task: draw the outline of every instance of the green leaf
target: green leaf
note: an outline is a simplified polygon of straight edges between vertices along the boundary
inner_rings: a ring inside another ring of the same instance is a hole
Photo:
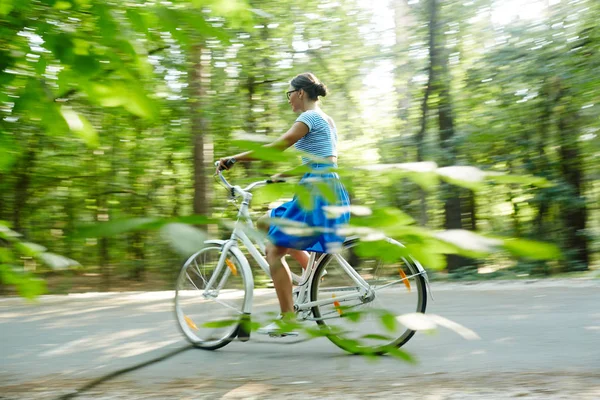
[[[71,8],[72,6],[72,4],[70,2],[62,0],[60,0],[55,2],[53,7],[58,10],[67,10]]]
[[[185,13],[184,17],[189,26],[202,36],[205,39],[213,37],[219,39],[222,43],[226,44],[230,44],[230,35],[223,29],[216,28],[211,25],[205,21],[203,16],[196,13]]]
[[[181,28],[181,22],[186,20],[188,16],[188,10],[177,10],[166,7],[158,7],[156,11],[159,18],[159,22],[165,30],[169,32],[175,40],[176,40],[182,45],[187,46],[190,42],[189,38],[185,30]],[[195,18],[203,18],[202,15],[195,14]]]
[[[207,237],[205,232],[186,224],[178,223],[170,223],[162,227],[160,232],[162,237],[169,242],[171,246],[175,251],[184,256],[188,256],[196,252],[204,247],[204,242]]]
[[[252,151],[252,158],[266,161],[279,162],[285,162],[289,161],[289,155],[283,153],[283,151],[274,147],[265,147],[264,144],[246,140],[234,140],[229,143],[246,151]]]
[[[436,233],[435,237],[441,240],[473,254],[482,256],[489,253],[497,251],[503,244],[502,240],[493,238],[489,238],[471,231],[458,229],[448,230]]]
[[[560,250],[557,246],[553,244],[528,240],[522,239],[504,239],[502,247],[513,255],[536,260],[559,260],[563,258]]]
[[[3,223],[0,223],[0,238],[1,238],[10,242],[23,235],[11,229]]]
[[[46,248],[40,245],[34,243],[26,242],[18,242],[14,244],[15,248],[22,254],[29,257],[33,257],[37,255],[46,251]]]
[[[158,117],[158,113],[155,103],[144,94],[137,83],[133,82],[124,83],[123,82],[108,84],[91,83],[84,85],[84,89],[91,100],[104,107],[117,107],[121,106],[131,113],[140,117],[152,120]]]
[[[296,195],[299,201],[301,207],[306,210],[312,210],[314,206],[313,201],[313,197],[310,190],[303,185],[296,185],[295,188]]]
[[[387,313],[385,313],[380,316],[380,321],[382,324],[388,331],[393,332],[396,330],[397,323],[395,315]]]
[[[330,185],[326,183],[322,182],[316,182],[315,185],[316,186],[318,190],[320,195],[326,199],[329,204],[336,204],[338,201],[337,196]]]
[[[447,167],[442,167],[437,169],[436,172],[442,179],[454,185],[474,190],[481,190],[484,186],[484,182],[486,177],[486,173],[478,168],[470,166],[451,166]]]
[[[38,255],[37,258],[45,264],[55,270],[60,269],[64,269],[75,266],[81,265],[76,261],[66,257],[52,253],[46,252]]]
[[[368,258],[382,259],[385,262],[394,262],[401,258],[402,256],[407,255],[407,249],[401,247],[390,243],[385,240],[377,240],[379,241],[365,242],[359,242],[354,248],[357,255],[361,257]]]
[[[205,322],[207,323],[202,324],[202,327],[207,328],[215,328],[213,329],[223,328],[235,325],[239,322],[237,319],[231,319],[229,320],[224,320]]]
[[[0,16],[5,16],[9,14],[11,14],[10,13],[14,7],[13,2],[15,0],[4,0],[0,1]]]
[[[399,349],[395,347],[391,347],[387,349],[387,353],[392,356],[412,364],[416,364],[417,362],[416,358],[414,356],[407,352],[403,350]]]
[[[90,238],[111,237],[128,232],[145,230],[155,226],[155,225],[160,219],[144,217],[146,218],[134,218],[97,223],[85,226],[79,227],[73,236],[75,238]]]
[[[509,174],[491,173],[487,173],[487,179],[491,181],[499,183],[512,184],[532,185],[541,188],[546,188],[554,186],[554,184],[544,178],[530,175],[517,175]]]
[[[75,238],[111,237],[128,232],[159,229],[170,223],[174,223],[198,225],[214,224],[218,222],[217,220],[198,215],[185,216],[165,219],[145,217],[141,218],[127,218],[114,220],[106,222],[100,222],[81,226],[77,228],[73,236]]]
[[[145,15],[130,7],[126,8],[126,15],[133,27],[137,32],[144,33],[148,33],[148,25],[146,21]]]
[[[351,224],[357,226],[364,226],[376,228],[388,232],[387,227],[391,227],[396,228],[400,226],[409,225],[415,223],[414,219],[407,214],[395,208],[387,207],[381,208],[373,209],[371,215],[361,216],[353,216],[351,220]]]
[[[20,271],[15,270],[13,266],[5,264],[0,264],[0,281],[4,284],[14,286],[19,294],[19,295],[28,299],[32,299],[42,294],[46,291],[46,285],[44,281],[40,279],[31,276],[31,274],[27,274]]]
[[[17,151],[17,147],[13,136],[5,132],[0,132],[0,152],[2,155],[0,158],[0,172],[10,171],[10,169],[17,159],[18,154]]]
[[[389,336],[377,334],[367,334],[362,336],[361,335],[361,339],[370,340],[392,341],[396,339]]]
[[[443,254],[431,251],[427,247],[420,245],[409,245],[407,251],[426,269],[443,270],[446,266],[446,256]]]
[[[343,317],[346,318],[355,323],[360,321],[362,319],[363,313],[355,311],[344,311],[345,307],[344,308],[343,306],[339,308],[341,309],[343,313]]]
[[[270,184],[259,188],[253,192],[253,204],[263,204],[272,202],[283,198],[284,197],[292,197],[294,193],[294,185],[287,183]]]
[[[97,132],[86,117],[67,106],[61,106],[61,112],[70,129],[82,139],[84,140],[88,147],[95,148],[99,145],[99,141]]]

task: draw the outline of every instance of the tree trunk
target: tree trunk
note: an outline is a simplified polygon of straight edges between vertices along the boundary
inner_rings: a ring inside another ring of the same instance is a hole
[[[540,176],[546,178],[551,178],[549,171],[551,170],[549,161],[544,147],[548,144],[548,140],[552,118],[552,105],[555,100],[551,98],[551,88],[550,83],[546,81],[543,86],[541,96],[544,100],[540,117],[539,138],[535,144],[536,150],[536,162],[526,159],[525,163],[530,173],[536,176]],[[550,207],[550,201],[551,195],[549,190],[543,188],[538,190],[536,197],[538,208],[534,228],[534,237],[540,240],[547,240],[548,234],[544,221],[547,213]]]
[[[132,152],[132,158],[130,161],[129,185],[133,192],[130,199],[130,208],[135,217],[144,217],[146,213],[144,205],[144,199],[139,195],[148,189],[146,184],[139,182],[138,177],[144,171],[142,158],[143,150],[142,145],[144,137],[142,128],[138,125],[139,121],[135,117],[132,123],[135,127],[135,146]],[[137,281],[144,281],[146,269],[145,262],[145,253],[144,248],[145,240],[145,235],[141,232],[134,232],[129,234],[128,242],[129,246],[128,250],[129,256],[132,261],[131,277]],[[117,141],[115,141],[114,148],[116,152]]]
[[[436,77],[436,70],[434,70],[434,62],[438,51],[436,42],[437,36],[436,30],[437,18],[437,6],[435,0],[430,0],[430,7],[429,43],[429,55],[428,78],[421,106],[421,123],[419,131],[415,137],[417,152],[417,162],[422,162],[425,160],[424,149],[424,140],[426,131],[428,114],[428,103]],[[419,191],[420,205],[419,222],[421,226],[427,225],[428,221],[426,195],[426,191],[420,188]]]
[[[28,200],[31,181],[31,171],[35,158],[35,143],[30,143],[30,147],[26,152],[20,163],[20,167],[16,176],[15,190],[14,195],[13,224],[13,229],[21,234],[26,235],[23,223],[23,212],[26,208]]]
[[[433,92],[437,94],[438,104],[439,144],[444,151],[440,163],[443,167],[455,164],[456,160],[456,149],[453,141],[455,136],[453,110],[450,92],[450,79],[448,61],[448,56],[445,51],[445,44],[443,38],[443,29],[440,16],[440,0],[430,0],[430,21],[429,25],[430,35],[430,71],[433,75],[432,84]],[[442,190],[444,205],[444,229],[462,229],[462,214],[461,189],[448,184],[442,184]],[[447,258],[447,268],[450,273],[469,264],[466,258],[450,254]]]
[[[582,195],[583,170],[578,140],[579,134],[577,127],[578,112],[572,107],[572,100],[567,89],[563,89],[558,99],[559,105],[558,126],[560,142],[560,163],[562,177],[569,187],[571,198],[566,202],[562,202],[562,215],[564,219],[564,233],[566,237],[565,245],[567,253],[567,261],[566,268],[567,272],[576,271],[584,271],[589,269],[589,259],[588,238],[585,231],[586,227],[587,213],[585,199]]]
[[[194,199],[193,210],[195,214],[209,216],[211,196],[210,195],[209,176],[212,172],[212,162],[214,157],[213,150],[213,144],[208,129],[208,123],[206,117],[204,108],[207,103],[207,90],[210,83],[210,77],[208,69],[210,61],[202,60],[203,50],[203,45],[197,44],[192,47],[192,60],[193,66],[190,73],[190,82],[191,96],[193,100],[191,104],[192,124],[192,130],[194,159]]]

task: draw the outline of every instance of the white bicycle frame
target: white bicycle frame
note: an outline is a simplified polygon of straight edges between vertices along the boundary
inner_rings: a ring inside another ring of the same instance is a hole
[[[249,207],[252,197],[252,189],[271,183],[271,181],[262,181],[256,182],[243,189],[238,186],[232,186],[219,172],[219,177],[225,186],[230,192],[230,197],[235,198],[237,194],[243,198],[230,239],[226,240],[211,240],[204,243],[209,244],[215,244],[221,246],[221,254],[216,268],[205,288],[204,296],[211,297],[210,292],[222,288],[231,273],[230,269],[225,267],[227,255],[230,251],[239,260],[246,287],[246,295],[242,309],[243,314],[251,314],[253,299],[254,284],[250,265],[247,258],[238,246],[238,242],[242,242],[251,256],[271,279],[269,266],[263,255],[266,251],[264,239],[258,235],[254,238],[258,246],[258,249],[245,231],[256,232],[255,228],[249,213]],[[295,290],[296,296],[294,307],[300,319],[307,319],[313,307],[359,299],[368,295],[372,290],[370,286],[350,265],[340,254],[332,254],[337,260],[342,268],[355,283],[358,290],[346,295],[315,301],[308,301],[311,292],[311,288],[315,267],[327,254],[318,254],[311,251],[308,264],[301,276],[291,273],[293,284],[297,285]],[[212,289],[221,273],[224,267],[224,272],[216,289]]]

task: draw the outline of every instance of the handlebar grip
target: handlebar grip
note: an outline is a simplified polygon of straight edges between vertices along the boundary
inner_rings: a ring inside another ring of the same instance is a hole
[[[236,162],[237,160],[234,158],[229,158],[225,163],[225,168],[222,167],[221,164],[220,160],[219,160],[215,162],[215,166],[219,168],[219,170],[228,169],[232,167]]]

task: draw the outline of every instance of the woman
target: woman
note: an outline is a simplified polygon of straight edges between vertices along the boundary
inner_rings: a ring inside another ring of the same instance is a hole
[[[337,165],[337,131],[333,119],[324,113],[319,106],[319,97],[327,96],[327,88],[312,73],[302,73],[291,80],[287,93],[288,101],[295,113],[300,114],[291,128],[276,141],[266,146],[285,149],[293,145],[307,155],[301,161],[312,170],[303,176],[300,182],[311,194],[312,205],[310,209],[303,208],[295,195],[293,200],[274,209],[259,221],[259,227],[267,231],[270,242],[266,249],[266,257],[281,309],[281,318],[294,319],[292,284],[289,269],[284,259],[285,254],[290,254],[305,269],[309,260],[307,251],[326,252],[341,246],[343,239],[334,233],[336,225],[348,222],[350,214],[344,213],[340,216],[332,218],[323,207],[328,205],[349,206],[349,198],[336,173],[331,171]],[[278,224],[269,225],[265,221],[269,218],[276,218],[301,222],[311,227],[312,234],[300,237],[286,233],[285,226]],[[228,169],[234,162],[252,160],[252,151],[220,159],[219,169]],[[278,335],[292,334],[290,332],[280,332],[278,325],[274,323],[260,329],[259,333]],[[323,182],[327,184],[336,197],[335,203],[325,199],[321,192]]]

